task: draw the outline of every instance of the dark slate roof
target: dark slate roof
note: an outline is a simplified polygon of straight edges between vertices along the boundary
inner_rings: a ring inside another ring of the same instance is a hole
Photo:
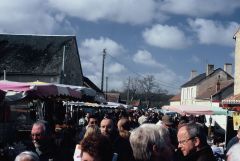
[[[219,71],[223,71],[224,72],[229,76],[227,77],[234,78],[222,69],[220,68],[217,69],[215,69],[212,73],[207,76],[206,77],[206,73],[204,73],[200,74],[192,79],[181,86],[182,88],[185,87],[194,86],[201,82],[202,80],[207,79],[207,78],[212,76],[214,74]]]
[[[203,74],[200,74],[192,79],[181,86],[182,87],[186,87],[193,86],[197,84],[201,81],[206,78],[206,73],[201,73]]]
[[[222,88],[213,95],[214,96],[228,89],[229,88],[234,88],[234,80],[230,80],[226,81],[227,82],[223,85],[219,85],[224,87],[222,87]]]
[[[100,88],[96,87],[98,86],[96,85],[88,78],[84,76],[83,77],[83,81],[85,86],[93,89],[97,92],[99,93],[103,93]]]
[[[20,35],[0,34],[0,72],[2,73],[5,68],[7,72],[14,73],[27,73],[31,74],[35,73],[48,74],[54,74],[59,73],[61,69],[63,50],[63,46],[72,43],[76,43],[76,36],[50,36],[44,35]]]

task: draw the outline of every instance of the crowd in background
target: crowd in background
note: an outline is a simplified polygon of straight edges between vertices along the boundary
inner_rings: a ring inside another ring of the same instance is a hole
[[[86,113],[82,110],[79,118],[77,128],[67,113],[63,124],[59,125],[40,120],[34,123],[31,130],[31,144],[27,145],[25,151],[16,156],[15,161],[91,161],[208,161],[218,161],[227,159],[227,161],[236,161],[236,154],[239,150],[234,146],[239,146],[237,140],[229,147],[225,153],[223,147],[219,146],[219,140],[214,135],[211,135],[213,141],[209,143],[208,129],[205,125],[204,117],[185,116],[173,115],[165,115],[162,113],[152,111],[132,110],[128,111],[121,109],[117,109],[110,112],[101,112],[97,111],[93,113]],[[239,134],[240,137],[240,129]]]

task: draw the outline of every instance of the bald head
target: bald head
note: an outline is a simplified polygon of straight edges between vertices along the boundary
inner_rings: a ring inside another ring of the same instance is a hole
[[[110,136],[112,134],[113,130],[113,121],[110,119],[106,118],[102,120],[100,124],[100,129],[102,134],[106,136]]]
[[[118,122],[117,126],[119,131],[125,130],[129,131],[130,129],[130,125],[129,120],[125,118],[121,118]]]

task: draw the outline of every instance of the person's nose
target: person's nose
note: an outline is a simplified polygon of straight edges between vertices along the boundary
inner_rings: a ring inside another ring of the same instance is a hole
[[[183,145],[178,143],[178,148],[181,148],[182,146]]]
[[[37,138],[37,136],[33,135],[32,136],[32,140],[36,140]]]
[[[107,127],[104,127],[103,130],[105,133],[107,131]]]

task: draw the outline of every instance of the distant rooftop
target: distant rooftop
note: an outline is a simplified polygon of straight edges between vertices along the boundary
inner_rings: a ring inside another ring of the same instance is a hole
[[[200,74],[192,79],[181,86],[182,88],[192,86],[194,86],[201,82],[202,80],[206,79],[216,72],[221,70],[225,72],[223,69],[219,68],[217,69],[215,69],[212,73],[207,76],[206,77],[206,73],[204,73]],[[232,76],[227,73],[228,76],[232,78]]]
[[[171,98],[170,97],[170,101],[181,101],[181,93],[180,93],[176,95]]]

